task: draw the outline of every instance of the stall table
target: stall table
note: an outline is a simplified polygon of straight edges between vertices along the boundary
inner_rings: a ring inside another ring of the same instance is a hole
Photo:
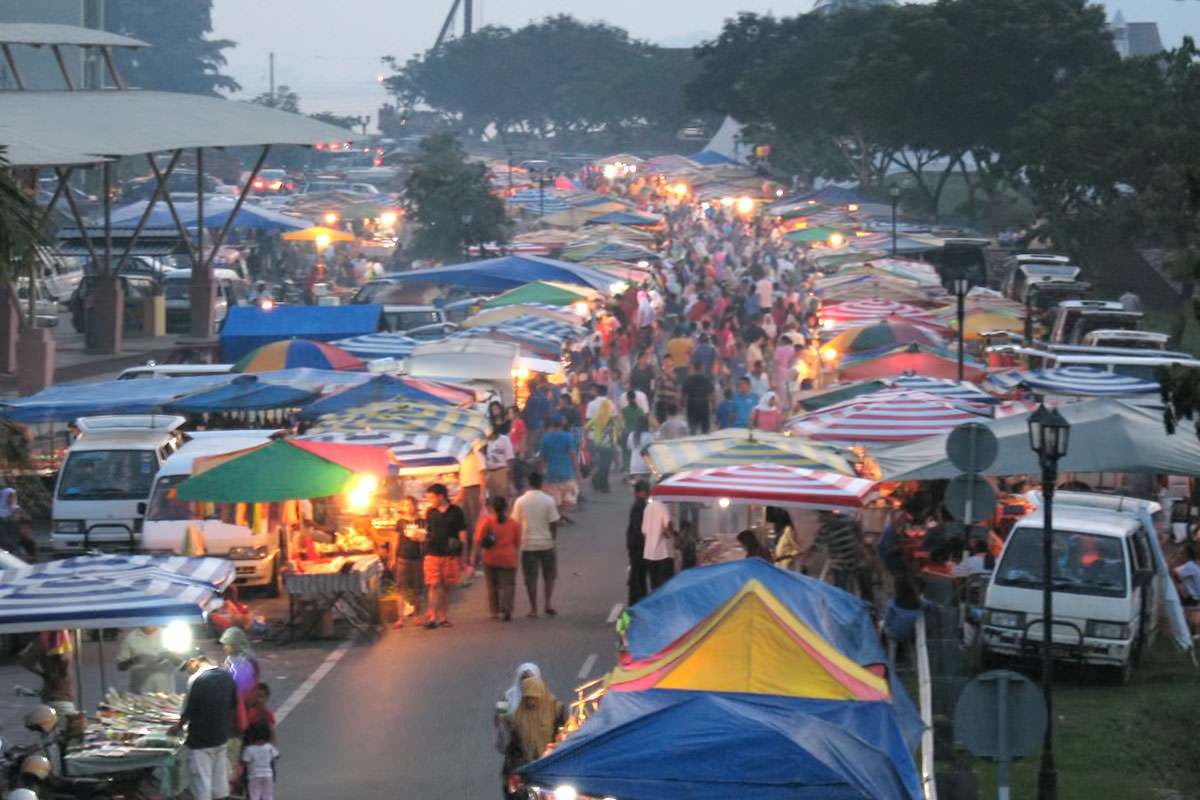
[[[124,796],[157,796],[165,798],[178,796],[187,789],[189,778],[187,762],[182,753],[181,739],[168,734],[169,727],[177,719],[183,695],[137,695],[109,690],[107,693],[99,716],[89,721],[81,739],[67,745],[63,758],[65,774],[71,777],[103,777],[111,780],[115,789]]]
[[[336,612],[356,630],[371,633],[379,627],[379,604],[383,563],[375,554],[334,558],[328,561],[301,562],[303,571],[285,573],[284,584],[289,596],[289,610],[288,629],[290,638],[314,637],[325,614]]]

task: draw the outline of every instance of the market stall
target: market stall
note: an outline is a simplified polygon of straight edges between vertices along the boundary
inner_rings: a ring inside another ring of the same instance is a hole
[[[371,633],[377,630],[380,620],[379,604],[384,563],[375,554],[353,556],[339,555],[327,560],[323,559],[299,562],[299,568],[284,574],[284,583],[289,599],[288,631],[291,638],[308,638],[322,633],[322,627],[330,623],[334,613],[342,617],[357,631]]]

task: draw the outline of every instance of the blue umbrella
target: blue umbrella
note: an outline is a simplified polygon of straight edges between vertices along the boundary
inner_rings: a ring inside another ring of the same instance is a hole
[[[260,382],[255,375],[240,375],[227,385],[201,392],[169,402],[164,406],[169,410],[187,413],[212,413],[238,411],[254,411],[305,406],[317,398],[317,393],[280,384]]]
[[[325,414],[342,412],[372,403],[396,399],[450,405],[443,398],[423,390],[391,375],[379,375],[366,382],[321,399],[304,408],[299,415],[301,419],[313,419]]]
[[[390,274],[387,279],[397,281],[420,281],[460,286],[484,293],[497,293],[522,286],[535,281],[554,281],[585,286],[607,292],[615,281],[612,276],[593,267],[567,261],[533,256],[513,255],[503,257]]]

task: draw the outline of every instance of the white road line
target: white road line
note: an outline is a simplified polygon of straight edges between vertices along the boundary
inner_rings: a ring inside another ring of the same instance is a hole
[[[597,654],[593,653],[586,658],[580,671],[577,676],[578,679],[583,680],[588,677],[597,659]]]
[[[616,622],[624,610],[624,603],[617,603],[612,608],[606,620],[607,623],[611,624]]]
[[[275,712],[276,724],[282,724],[286,718],[308,695],[318,684],[336,665],[352,646],[354,642],[349,640],[341,644],[327,656],[324,660],[302,684],[294,690],[291,694]]]

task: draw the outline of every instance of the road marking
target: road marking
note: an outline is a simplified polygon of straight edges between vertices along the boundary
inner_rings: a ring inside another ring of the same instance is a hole
[[[597,659],[597,654],[593,653],[586,658],[580,671],[577,676],[578,679],[582,680],[588,677]]]
[[[616,603],[612,608],[606,620],[606,622],[610,624],[615,623],[620,616],[624,609],[624,603]]]
[[[275,712],[276,725],[281,724],[292,711],[304,700],[326,675],[330,672],[353,645],[353,641],[347,640],[332,651],[304,682],[299,686],[293,692]]]

